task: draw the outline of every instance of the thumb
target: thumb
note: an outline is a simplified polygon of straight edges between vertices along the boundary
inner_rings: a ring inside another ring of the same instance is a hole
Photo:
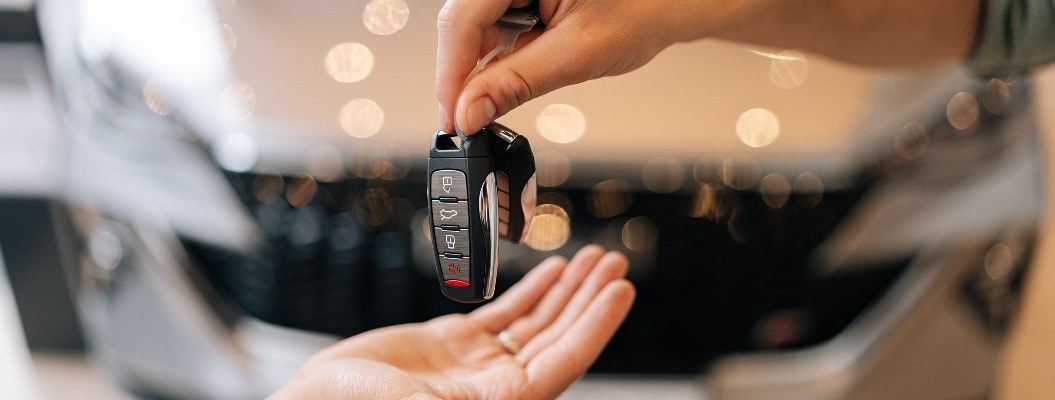
[[[601,76],[603,71],[595,68],[596,60],[591,60],[571,35],[564,34],[555,29],[547,31],[517,50],[488,65],[467,83],[459,96],[455,110],[455,123],[458,131],[467,134],[474,134],[496,118],[507,113],[528,101],[562,87],[578,83]]]

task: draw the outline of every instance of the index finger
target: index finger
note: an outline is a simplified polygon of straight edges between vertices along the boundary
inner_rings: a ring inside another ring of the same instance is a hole
[[[454,133],[454,108],[458,97],[468,75],[475,66],[484,45],[485,33],[488,29],[494,29],[495,24],[510,7],[522,7],[530,4],[530,0],[448,0],[439,13],[437,20],[438,40],[436,70],[436,87],[440,110],[440,129],[449,133]]]

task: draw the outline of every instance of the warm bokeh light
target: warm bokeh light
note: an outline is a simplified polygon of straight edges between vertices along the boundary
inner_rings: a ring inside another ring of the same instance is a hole
[[[385,121],[384,113],[381,107],[374,101],[367,99],[354,99],[346,104],[341,110],[339,118],[340,124],[344,131],[353,137],[360,138],[367,138],[375,135],[380,131]]]
[[[537,203],[539,207],[543,205],[550,204],[558,206],[566,213],[570,216],[575,214],[574,208],[571,199],[563,193],[558,191],[545,191],[537,194]]]
[[[658,193],[670,193],[680,189],[684,181],[684,169],[679,161],[669,157],[658,157],[650,160],[645,163],[642,168],[641,175],[642,182],[648,190]]]
[[[653,249],[657,241],[658,230],[655,224],[650,218],[643,216],[640,216],[629,219],[623,226],[621,233],[621,237],[623,244],[627,249],[638,252],[644,252]]]
[[[784,206],[790,198],[791,194],[791,185],[785,177],[779,173],[772,173],[767,175],[761,180],[760,187],[760,193],[765,204],[771,208],[778,209]]]
[[[617,179],[603,181],[593,186],[587,194],[587,209],[590,214],[598,218],[610,218],[621,214],[627,211],[633,202],[630,185],[625,181]]]
[[[543,204],[536,207],[535,214],[532,220],[531,225],[524,243],[535,250],[542,251],[550,251],[558,249],[566,243],[570,237],[571,233],[570,224],[570,218],[567,212],[559,206],[552,204]]]
[[[736,132],[740,140],[748,146],[758,148],[767,146],[776,141],[780,134],[780,123],[776,115],[772,112],[763,108],[755,108],[744,112],[740,116],[736,124]]]
[[[568,157],[560,152],[552,150],[543,150],[534,153],[536,167],[537,185],[544,187],[555,187],[564,183],[570,176],[572,171],[570,161]]]
[[[257,201],[264,204],[272,203],[280,198],[285,188],[285,183],[283,178],[278,171],[270,169],[261,172],[254,176],[252,182],[252,192]]]
[[[220,103],[221,107],[221,112],[228,118],[235,121],[240,121],[248,119],[255,111],[257,104],[257,100],[255,92],[249,84],[243,82],[239,82],[231,85],[224,89],[221,95]]]
[[[974,126],[978,122],[980,111],[978,101],[972,94],[964,92],[960,92],[952,97],[947,106],[946,115],[949,123],[958,130],[966,130]]]
[[[924,153],[929,145],[930,139],[929,132],[926,126],[919,122],[913,121],[903,126],[899,131],[895,137],[894,149],[897,154],[905,159],[915,159]]]
[[[701,157],[694,165],[693,170],[693,178],[700,183],[714,183],[721,182],[722,178],[721,173],[721,169],[724,161],[724,157],[714,154]]]
[[[992,79],[987,82],[983,96],[982,101],[983,106],[991,113],[995,115],[1002,115],[1010,108],[1011,98],[1010,89],[1005,81],[998,79]]]
[[[800,52],[791,50],[786,50],[772,57],[769,70],[769,79],[777,86],[784,89],[792,89],[801,85],[806,79],[809,73],[809,64],[804,55]]]
[[[373,54],[368,47],[359,43],[348,42],[339,44],[333,47],[328,51],[324,61],[324,65],[327,72],[334,80],[344,83],[349,83],[358,82],[369,76],[373,69],[374,65],[374,58]]]
[[[571,143],[577,141],[584,135],[586,128],[586,120],[584,114],[576,107],[566,104],[553,104],[544,108],[536,118],[536,127],[541,135],[548,140],[557,143]]]
[[[723,206],[721,194],[721,188],[711,183],[706,183],[699,188],[693,201],[689,215],[696,218],[707,218],[712,221],[716,221],[725,214],[726,210]]]
[[[301,174],[292,178],[286,187],[286,199],[289,204],[296,208],[305,206],[313,200],[317,190],[317,183],[313,176],[306,174]]]
[[[811,172],[804,172],[797,177],[793,183],[793,189],[800,204],[809,207],[817,206],[822,200],[824,195],[825,185],[822,179],[817,175]]]
[[[166,95],[167,89],[167,85],[165,79],[151,79],[144,84],[142,93],[143,101],[150,110],[156,114],[163,116],[169,115],[172,110]]]
[[[363,22],[366,28],[371,32],[378,35],[387,35],[395,33],[401,30],[406,24],[409,18],[410,9],[404,0],[372,0],[365,6],[363,16]]]
[[[745,190],[755,186],[762,175],[761,164],[757,159],[749,155],[743,154],[737,154],[724,160],[721,166],[721,177],[724,184],[735,189]]]
[[[229,58],[236,50],[238,41],[237,36],[234,30],[230,25],[226,24],[220,24],[220,29],[223,45],[224,43],[225,55]]]

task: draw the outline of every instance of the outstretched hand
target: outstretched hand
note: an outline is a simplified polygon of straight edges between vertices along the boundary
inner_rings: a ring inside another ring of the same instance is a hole
[[[541,263],[509,290],[494,301],[468,314],[446,315],[423,323],[399,325],[370,331],[342,341],[313,356],[302,368],[296,377],[275,395],[272,399],[357,399],[366,398],[389,399],[554,399],[578,379],[596,359],[627,314],[635,296],[634,287],[624,278],[629,263],[623,255],[613,252],[606,253],[598,246],[588,246],[579,251],[570,262],[554,256]],[[509,332],[521,346],[513,352],[497,338],[502,331]]]

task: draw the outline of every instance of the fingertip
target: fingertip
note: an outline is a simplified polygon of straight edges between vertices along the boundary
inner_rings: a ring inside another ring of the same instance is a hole
[[[629,281],[625,279],[618,279],[610,282],[603,288],[595,300],[606,307],[609,311],[610,325],[613,329],[617,329],[629,312],[636,298],[636,287]]]
[[[621,278],[610,282],[609,285],[613,287],[613,291],[617,298],[627,298],[631,304],[636,298],[636,286],[631,282],[625,278]]]
[[[484,127],[495,119],[497,115],[497,107],[494,101],[487,95],[482,96],[469,102],[464,111],[460,113],[456,119],[456,132],[466,135],[472,135],[483,129]]]
[[[606,269],[613,269],[617,271],[612,275],[618,278],[622,278],[626,276],[630,266],[629,260],[624,253],[617,251],[607,251],[600,260],[599,263],[604,265]]]
[[[596,244],[589,244],[583,247],[577,252],[577,256],[579,254],[604,253],[605,249],[603,246]]]
[[[446,111],[446,109],[441,102],[438,106],[438,118],[439,130],[446,133],[450,133],[454,132],[454,125],[450,116]]]
[[[558,255],[554,255],[548,257],[534,267],[529,270],[527,274],[543,274],[551,270],[562,270],[567,265],[568,261],[566,258]]]

